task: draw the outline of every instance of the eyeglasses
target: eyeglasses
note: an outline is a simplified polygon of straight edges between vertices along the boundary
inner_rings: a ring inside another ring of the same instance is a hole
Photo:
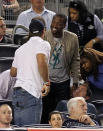
[[[6,28],[6,25],[4,24],[2,25],[0,25],[0,28]]]

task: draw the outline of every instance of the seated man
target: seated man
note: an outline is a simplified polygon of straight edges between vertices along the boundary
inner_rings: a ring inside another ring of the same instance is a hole
[[[4,18],[0,16],[0,43],[4,43],[11,44],[13,43],[12,39],[8,36],[10,35],[6,35],[6,25],[4,21]]]
[[[0,74],[0,99],[7,99],[12,100],[13,88],[15,84],[16,80],[16,77],[11,77],[10,74],[10,70],[6,70],[1,73]]]
[[[63,121],[62,114],[58,111],[53,111],[49,114],[49,118],[48,121],[49,119],[49,124],[50,124],[52,128],[62,128]]]
[[[10,124],[12,120],[12,111],[11,107],[7,104],[3,104],[1,105],[0,106],[0,128],[11,128]]]
[[[92,95],[92,93],[88,85],[89,84],[85,82],[81,84],[80,85],[77,89],[72,92],[72,97],[84,97],[87,102],[87,108],[88,106],[87,113],[91,114],[95,114],[95,116],[97,116],[97,112],[96,108],[93,104],[89,103],[88,102],[89,98],[90,99]],[[68,100],[64,100],[60,101],[57,105],[56,110],[60,111],[61,112],[67,112],[67,104]]]
[[[65,127],[70,128],[76,126],[95,126],[99,124],[95,121],[91,119],[89,115],[87,115],[87,104],[84,98],[82,97],[73,97],[75,98],[71,98],[68,102],[67,105],[69,116],[63,124]]]

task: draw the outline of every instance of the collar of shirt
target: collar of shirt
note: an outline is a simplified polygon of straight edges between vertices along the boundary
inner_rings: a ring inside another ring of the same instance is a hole
[[[42,13],[39,14],[43,15],[44,15],[44,14],[49,12],[49,10],[47,10],[44,6],[44,11],[43,9]],[[37,14],[33,9],[31,6],[30,10],[29,8],[27,12],[29,13],[33,12]]]

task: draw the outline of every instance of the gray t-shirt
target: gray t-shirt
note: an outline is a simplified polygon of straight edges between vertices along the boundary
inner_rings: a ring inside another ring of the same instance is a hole
[[[67,73],[64,60],[64,47],[62,43],[62,39],[56,38],[54,38],[55,42],[56,42],[56,46],[55,47],[52,55],[50,59],[49,66],[49,72],[50,76],[49,74],[51,82],[55,82],[58,83],[63,82],[69,79],[68,73]]]

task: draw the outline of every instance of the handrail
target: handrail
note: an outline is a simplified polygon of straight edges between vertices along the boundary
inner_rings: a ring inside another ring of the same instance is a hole
[[[21,28],[27,32],[29,32],[29,29],[22,25],[16,25],[14,28],[12,37],[13,39],[13,44],[14,42],[14,36],[16,32],[17,29],[20,28]]]

